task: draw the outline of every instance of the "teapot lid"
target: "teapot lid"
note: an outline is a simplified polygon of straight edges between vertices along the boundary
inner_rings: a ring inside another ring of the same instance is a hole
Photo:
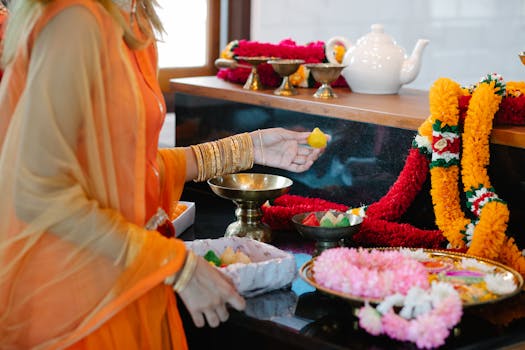
[[[397,45],[393,39],[390,35],[384,33],[384,26],[381,24],[371,24],[371,32],[360,38],[357,42],[357,44],[363,44],[382,45]]]

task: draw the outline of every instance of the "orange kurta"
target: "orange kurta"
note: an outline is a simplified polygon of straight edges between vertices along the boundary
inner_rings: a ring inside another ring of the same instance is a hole
[[[172,289],[162,282],[180,268],[186,255],[183,241],[163,238],[160,234],[143,229],[144,224],[159,205],[168,206],[180,193],[184,179],[184,156],[182,152],[173,152],[174,161],[182,167],[168,179],[175,190],[161,202],[156,149],[159,131],[164,117],[164,104],[155,77],[155,46],[139,51],[131,51],[123,41],[121,28],[100,4],[91,0],[54,0],[44,6],[37,3],[31,12],[35,20],[27,32],[21,33],[21,44],[14,59],[6,69],[0,88],[0,184],[2,219],[0,223],[0,349],[52,349],[69,347],[91,349],[153,349],[186,348],[185,340]]]

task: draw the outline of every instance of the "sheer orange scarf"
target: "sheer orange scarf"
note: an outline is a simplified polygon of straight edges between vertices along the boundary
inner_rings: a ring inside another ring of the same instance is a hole
[[[143,76],[130,59],[129,51],[122,40],[122,31],[101,5],[92,0],[53,0],[33,13],[38,18],[35,26],[21,36],[27,39],[7,68],[0,87],[0,209],[2,215],[0,222],[0,349],[26,348],[51,349],[70,347],[88,349],[152,349],[187,348],[172,288],[163,284],[164,279],[177,271],[185,259],[185,246],[180,240],[164,238],[156,232],[148,232],[142,228],[149,212],[160,204],[160,197],[148,197],[146,188],[159,185],[159,179],[148,174],[156,165],[156,152],[149,152],[158,137],[158,129],[149,127],[149,103],[140,83]],[[173,188],[181,188],[183,176],[170,176]],[[168,204],[177,198],[163,200]],[[181,191],[173,190],[173,197]],[[60,51],[66,44],[69,49]]]

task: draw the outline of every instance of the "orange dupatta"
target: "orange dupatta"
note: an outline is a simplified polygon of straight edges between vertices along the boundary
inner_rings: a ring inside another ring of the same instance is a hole
[[[0,89],[0,190],[3,194],[0,205],[3,218],[0,224],[0,349],[24,348],[45,349],[67,348],[100,349],[152,349],[187,348],[172,288],[163,284],[165,278],[179,270],[185,258],[184,243],[143,229],[149,211],[160,203],[146,197],[146,188],[157,185],[159,180],[147,175],[155,163],[147,150],[155,136],[154,128],[148,130],[146,117],[148,109],[140,83],[141,76],[129,58],[120,29],[100,4],[89,0],[55,0],[32,12],[37,18],[35,27],[29,28],[15,58],[7,67]],[[52,49],[67,44],[72,48],[67,54]],[[77,29],[59,39],[65,27]]]

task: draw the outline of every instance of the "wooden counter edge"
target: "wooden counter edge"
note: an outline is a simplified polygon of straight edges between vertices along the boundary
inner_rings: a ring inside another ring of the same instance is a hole
[[[398,95],[376,95],[352,93],[346,88],[338,88],[334,89],[339,98],[328,100],[321,100],[312,96],[316,89],[304,88],[297,88],[298,94],[294,96],[279,96],[274,94],[272,88],[255,91],[243,89],[241,85],[225,81],[213,76],[170,79],[170,88],[173,93],[177,92],[223,100],[234,102],[324,116],[411,130],[416,130],[429,115],[428,102],[428,91],[403,88]],[[491,137],[491,143],[520,148],[525,148],[525,126],[498,126],[493,129]]]

